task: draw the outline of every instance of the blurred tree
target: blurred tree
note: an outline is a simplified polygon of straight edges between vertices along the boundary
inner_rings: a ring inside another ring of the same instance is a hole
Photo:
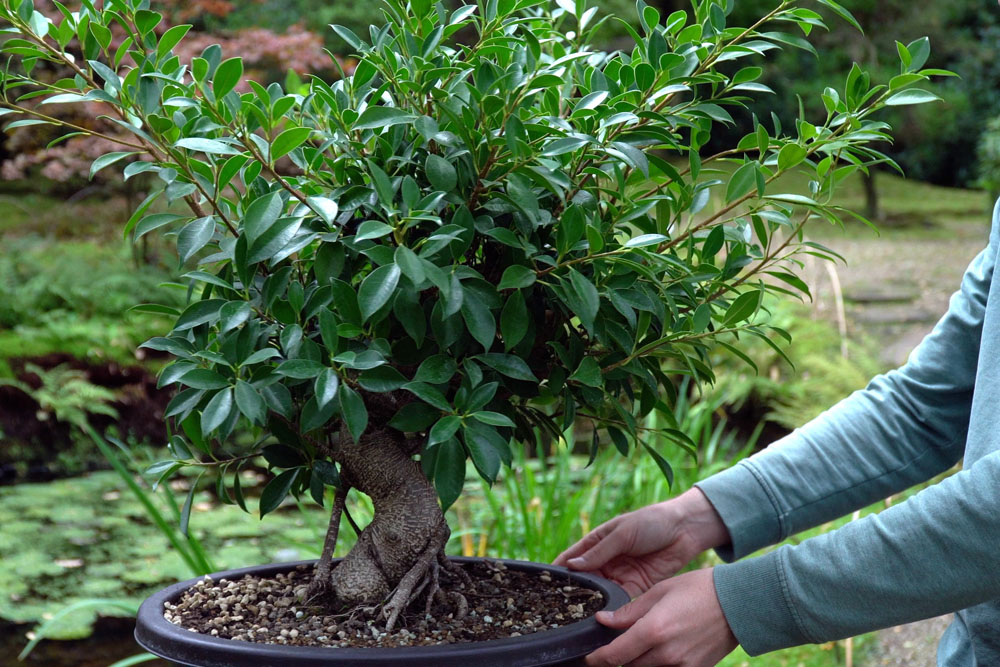
[[[779,66],[769,70],[765,81],[777,94],[752,106],[755,113],[765,119],[774,111],[785,124],[795,121],[788,102],[819,82],[836,87],[841,86],[840,75],[853,61],[862,64],[880,84],[899,73],[898,64],[889,58],[895,54],[894,39],[907,43],[926,35],[935,49],[927,66],[953,70],[960,77],[941,82],[934,90],[946,103],[927,107],[902,107],[886,116],[895,129],[893,146],[882,147],[899,162],[910,177],[946,185],[974,185],[978,172],[975,156],[980,134],[991,115],[982,111],[997,109],[1000,102],[1000,59],[996,59],[996,45],[1000,39],[1000,13],[995,5],[972,0],[960,0],[922,4],[916,12],[913,3],[902,0],[842,0],[841,4],[853,13],[865,31],[862,35],[842,22],[828,21],[830,32],[810,38],[824,56],[820,60],[800,52],[779,54]],[[777,5],[776,0],[738,0],[732,19],[739,22]],[[742,137],[749,127],[737,127],[732,131]],[[829,11],[816,7],[820,13],[829,15]]]

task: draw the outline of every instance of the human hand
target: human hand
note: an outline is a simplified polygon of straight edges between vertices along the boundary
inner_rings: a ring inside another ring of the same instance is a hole
[[[603,625],[616,629],[627,629],[621,636],[588,656],[585,663],[590,667],[654,667],[663,666],[686,667],[708,667],[715,665],[738,645],[720,606],[713,582],[713,567],[687,573],[657,584],[642,596],[613,612],[597,612],[596,619]]]
[[[728,543],[730,538],[722,520],[701,491],[695,488],[672,500],[648,506],[636,511],[621,515],[599,526],[556,558],[554,564],[577,570],[594,572],[618,583],[633,597],[647,591],[657,583],[675,574],[699,553],[709,548]]]

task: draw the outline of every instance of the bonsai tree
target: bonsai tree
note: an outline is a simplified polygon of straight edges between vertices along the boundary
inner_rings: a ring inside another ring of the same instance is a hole
[[[812,50],[795,32],[823,28],[823,16],[793,0],[782,0],[748,28],[726,24],[732,0],[695,0],[691,10],[665,15],[640,1],[631,50],[606,53],[593,47],[603,22],[583,0],[488,0],[450,10],[429,0],[386,0],[384,23],[363,36],[332,26],[358,59],[355,71],[332,84],[315,77],[295,90],[252,82],[240,93],[244,64],[212,45],[188,62],[174,55],[188,26],[165,28],[146,0],[107,0],[49,20],[27,0],[1,0],[0,15],[11,37],[1,47],[21,62],[2,76],[7,127],[59,122],[33,108],[98,101],[126,135],[119,150],[96,159],[94,173],[136,154],[123,177],[152,172],[161,183],[130,219],[124,233],[135,240],[155,231],[174,236],[190,302],[183,310],[142,306],[176,316],[172,330],[144,345],[174,355],[159,381],[180,388],[166,414],[182,428],[170,440],[171,457],[147,471],[162,479],[187,466],[216,470],[221,495],[245,507],[238,471],[261,455],[277,473],[261,492],[260,515],[273,511],[288,494],[310,496],[322,504],[327,485],[335,488],[331,522],[313,588],[338,604],[377,608],[390,629],[411,601],[433,598],[460,575],[443,554],[450,533],[442,512],[461,495],[467,460],[491,483],[519,443],[554,439],[580,419],[593,424],[593,452],[607,440],[623,454],[643,446],[669,477],[667,455],[644,444],[643,417],[656,410],[670,423],[677,374],[711,382],[714,349],[742,356],[741,341],[753,335],[777,347],[762,306],[765,294],[809,294],[796,272],[802,252],[832,258],[836,253],[804,238],[803,225],[816,218],[838,223],[846,213],[832,202],[837,183],[886,159],[871,143],[888,140],[888,127],[872,117],[882,106],[927,102],[935,96],[912,86],[928,80],[926,40],[900,46],[901,74],[878,86],[855,65],[840,88],[820,91],[827,113],[783,127],[775,118],[754,122],[754,131],[709,157],[701,150],[754,96],[770,92],[760,83],[762,55],[781,46]],[[343,562],[330,565],[345,500],[352,488],[371,497],[375,515]],[[44,60],[69,67],[73,76],[51,82],[35,74]],[[832,0],[816,5],[853,23],[851,15]],[[684,449],[694,446],[681,432],[665,430]],[[459,608],[460,585],[449,594]]]

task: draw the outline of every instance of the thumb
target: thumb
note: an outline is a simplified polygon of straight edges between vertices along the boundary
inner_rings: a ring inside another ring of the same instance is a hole
[[[614,611],[600,611],[595,614],[595,619],[601,624],[614,629],[623,629],[631,626],[648,613],[651,609],[662,596],[662,592],[658,592],[655,587],[638,598]]]

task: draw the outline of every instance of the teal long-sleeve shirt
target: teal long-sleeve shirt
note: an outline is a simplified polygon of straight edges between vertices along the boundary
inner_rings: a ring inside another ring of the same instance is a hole
[[[823,642],[950,612],[958,612],[938,646],[938,664],[949,667],[1000,665],[1000,272],[994,272],[1000,250],[1000,206],[998,202],[988,247],[972,262],[946,314],[901,368],[879,377],[813,421],[762,452],[698,484],[727,525],[732,542],[718,552],[727,563],[715,568],[715,587],[725,615],[737,639],[751,656],[799,644]],[[963,470],[891,507],[794,546],[785,546],[761,556],[735,561],[760,548],[904,490],[950,468],[963,459]]]

